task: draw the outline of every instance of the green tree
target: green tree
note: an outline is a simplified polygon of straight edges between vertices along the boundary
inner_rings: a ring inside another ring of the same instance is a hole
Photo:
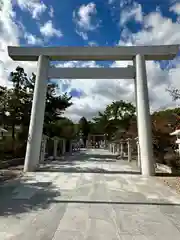
[[[33,72],[32,75],[29,79],[23,68],[17,67],[15,71],[11,73],[11,80],[13,83],[12,95],[9,101],[9,110],[11,118],[12,132],[12,136],[14,139],[14,132],[15,126],[20,124],[26,128],[29,124],[30,117],[33,97],[33,93],[34,89],[36,76]],[[53,123],[58,120],[60,115],[64,112],[66,108],[72,105],[71,98],[65,94],[61,96],[58,96],[57,93],[58,86],[50,81],[49,80],[47,87],[46,102],[44,123],[44,128],[46,128],[48,124]]]
[[[28,92],[27,91],[27,87],[26,83],[28,82],[27,74],[25,73],[23,68],[19,67],[17,67],[15,71],[10,73],[10,80],[11,80],[13,84],[13,88],[11,89],[10,90],[10,97],[8,100],[8,105],[9,119],[11,123],[12,131],[12,138],[15,139],[15,126],[18,125],[23,125],[24,121],[23,122],[25,115],[26,117],[25,111],[27,110],[27,106],[26,103],[29,96]]]
[[[111,138],[120,128],[127,129],[128,129],[131,120],[135,115],[135,108],[131,103],[125,102],[121,100],[121,101],[112,102],[112,104],[109,104],[106,108],[104,112],[104,113],[99,112],[99,115],[95,118],[93,120],[97,127],[98,128],[104,133],[108,134],[108,137]]]
[[[156,158],[157,162],[164,164],[168,164],[167,160],[165,157],[167,153],[171,154],[173,159],[172,163],[173,165],[176,161],[175,162],[175,157],[173,149],[175,140],[175,138],[169,135],[179,124],[179,116],[180,110],[179,108],[176,108],[172,109],[167,109],[156,112],[153,113],[152,118],[152,123],[153,143],[154,154]]]
[[[8,123],[8,101],[10,97],[10,92],[7,88],[7,87],[0,86],[0,125],[4,127],[5,128],[7,127]]]
[[[82,133],[82,136],[84,143],[85,144],[88,137],[88,135],[90,131],[90,127],[89,123],[85,117],[82,117],[79,121],[79,131],[83,132]]]
[[[107,133],[108,131],[109,120],[108,116],[104,113],[100,112],[98,112],[98,116],[93,118],[92,126],[91,129],[92,133],[99,134]]]
[[[32,73],[31,77],[28,77],[23,68],[17,67],[14,71],[10,73],[10,80],[12,83],[12,87],[8,88],[0,86],[0,122],[1,126],[5,127],[12,132],[12,151],[14,156],[16,148],[23,148],[23,152],[25,149],[30,119],[34,88],[36,79],[35,73]],[[45,109],[44,130],[52,136],[52,131],[48,130],[52,127],[51,126],[55,127],[60,125],[58,122],[64,112],[66,108],[72,105],[71,97],[66,94],[60,95],[57,94],[58,86],[50,81],[49,81],[47,86],[46,105]],[[20,133],[19,130],[17,135],[16,133],[16,126],[20,127]],[[55,135],[61,134],[61,132],[55,131],[54,132]],[[66,129],[69,134],[70,130],[69,131]]]
[[[122,100],[120,101],[116,101],[106,107],[105,114],[108,116],[109,120],[114,120],[129,121],[135,114],[135,107],[131,104],[133,103],[126,102]]]
[[[180,89],[174,88],[176,87],[172,87],[165,90],[168,91],[170,95],[171,96],[173,101],[175,101],[179,99],[180,99]]]
[[[69,119],[64,117],[60,117],[57,121],[49,123],[46,128],[45,130],[47,135],[51,137],[57,136],[62,137],[68,139],[72,139],[76,137],[76,128],[74,123]]]

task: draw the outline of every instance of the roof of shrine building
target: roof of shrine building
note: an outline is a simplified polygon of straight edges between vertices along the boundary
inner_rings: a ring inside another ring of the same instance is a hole
[[[8,53],[10,57],[14,60],[21,61],[37,61],[40,55],[48,56],[52,60],[133,60],[134,56],[138,54],[144,55],[146,60],[166,60],[173,59],[177,54],[179,50],[179,45],[156,45],[152,46],[126,46],[104,47],[93,47],[89,46],[81,47],[71,47],[66,46],[54,47],[26,47],[12,46],[8,46]]]

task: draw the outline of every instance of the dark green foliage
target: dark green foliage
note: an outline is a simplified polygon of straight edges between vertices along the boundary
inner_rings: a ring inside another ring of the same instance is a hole
[[[108,105],[105,110],[104,113],[99,112],[99,115],[93,119],[94,126],[93,127],[93,131],[96,133],[105,133],[107,134],[109,139],[113,136],[117,134],[115,133],[121,129],[128,129],[131,120],[135,115],[135,108],[131,103],[127,102],[121,100],[121,101],[112,102],[112,104]]]
[[[79,121],[79,131],[81,131],[82,135],[82,137],[85,145],[85,143],[88,137],[88,135],[90,132],[90,125],[86,118],[84,117],[82,117]]]
[[[68,139],[71,139],[76,137],[76,130],[75,125],[70,119],[63,117],[62,119],[62,117],[57,120],[57,121],[46,124],[45,133],[47,135],[50,137],[58,136],[61,137]]]
[[[23,68],[17,67],[15,71],[10,73],[10,80],[14,86],[9,89],[5,87],[0,86],[0,125],[5,128],[12,133],[12,140],[11,147],[13,152],[17,151],[17,146],[14,142],[18,142],[18,147],[24,150],[26,145],[26,141],[27,137],[32,105],[34,87],[36,76],[32,73],[32,77],[28,77]],[[66,108],[72,105],[71,101],[71,97],[66,94],[60,96],[56,94],[58,86],[50,81],[49,80],[47,88],[46,103],[44,123],[44,131],[52,135],[52,133],[45,128],[50,129],[50,125],[55,126],[64,112]],[[17,125],[20,129],[17,134],[16,127]],[[57,133],[60,135],[60,132]],[[55,135],[55,129],[54,132]]]
[[[176,87],[172,87],[165,90],[168,91],[174,102],[175,101],[177,100],[180,99],[180,90],[175,88]]]

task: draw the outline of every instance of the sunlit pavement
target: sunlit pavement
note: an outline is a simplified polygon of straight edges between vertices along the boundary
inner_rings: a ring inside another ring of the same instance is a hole
[[[128,164],[126,160],[116,160],[115,156],[105,150],[85,150],[75,154],[64,161],[56,161],[45,165],[41,167],[39,172],[26,174],[19,180],[15,180],[6,184],[0,188],[1,193],[0,204],[0,240],[70,240],[78,240],[82,239],[93,240],[113,240],[117,239],[122,240],[128,240],[132,239],[139,240],[155,239],[159,240],[180,239],[180,197],[172,190],[159,181],[154,177],[147,178],[140,175],[137,169]]]

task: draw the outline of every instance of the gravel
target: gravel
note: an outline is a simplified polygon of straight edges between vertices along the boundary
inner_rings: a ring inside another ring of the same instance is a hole
[[[180,194],[180,177],[178,176],[176,177],[172,176],[166,177],[162,176],[164,177],[157,177],[158,179],[164,183],[164,184],[173,189],[178,193]]]

